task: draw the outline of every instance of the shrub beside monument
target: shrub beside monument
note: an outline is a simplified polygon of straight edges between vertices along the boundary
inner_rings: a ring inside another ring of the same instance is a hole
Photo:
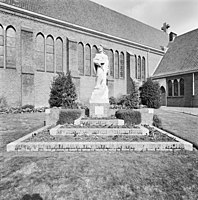
[[[148,79],[147,82],[144,83],[141,89],[140,95],[141,101],[142,104],[147,106],[149,108],[156,108],[156,109],[160,107],[160,86],[158,82],[154,81],[151,80],[153,79]]]

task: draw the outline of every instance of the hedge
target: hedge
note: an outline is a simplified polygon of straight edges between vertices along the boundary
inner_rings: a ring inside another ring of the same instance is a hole
[[[78,119],[81,115],[81,110],[77,109],[61,109],[59,115],[59,121],[58,119],[57,124],[73,124],[74,122],[74,120]]]
[[[125,109],[116,111],[115,116],[117,117],[115,118],[122,119],[123,119],[125,123],[125,124],[130,125],[136,124],[135,125],[142,123],[141,122],[141,113],[139,111],[129,110],[123,110]]]

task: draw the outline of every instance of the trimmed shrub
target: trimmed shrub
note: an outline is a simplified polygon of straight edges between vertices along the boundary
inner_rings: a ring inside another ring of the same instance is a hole
[[[115,118],[122,119],[123,119],[125,123],[125,124],[130,125],[136,124],[136,125],[141,123],[141,113],[139,111],[129,110],[123,110],[125,109],[116,111],[115,116],[117,117]]]
[[[160,118],[159,119],[158,115],[154,114],[153,117],[153,126],[157,127],[158,128],[162,128],[162,122]]]
[[[75,101],[76,101],[77,97],[74,83],[72,82],[72,78],[70,73],[69,71],[66,75],[63,73],[59,73],[57,77],[53,80],[51,88],[50,97],[49,101],[50,107],[56,107],[73,108],[77,108],[77,105]]]
[[[61,109],[59,115],[59,121],[58,119],[57,124],[65,124],[65,123],[69,124],[73,124],[74,122],[74,120],[78,119],[81,115],[81,110],[77,109]]]
[[[27,104],[23,106],[22,105],[21,109],[29,109],[33,110],[34,108],[34,106],[32,105]]]
[[[159,108],[160,106],[160,86],[158,82],[154,81],[153,81],[150,79],[148,79],[147,82],[144,83],[141,89],[140,95],[141,101],[143,105],[147,105],[148,108]]]

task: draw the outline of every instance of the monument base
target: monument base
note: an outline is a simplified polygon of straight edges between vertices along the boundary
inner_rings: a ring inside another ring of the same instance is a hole
[[[89,117],[94,118],[102,118],[110,116],[108,115],[109,107],[109,103],[90,103],[89,110]]]

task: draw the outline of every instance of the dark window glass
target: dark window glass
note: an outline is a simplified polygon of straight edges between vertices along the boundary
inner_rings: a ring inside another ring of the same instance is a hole
[[[6,66],[10,68],[16,68],[16,32],[13,27],[9,27],[6,31]]]
[[[180,80],[180,95],[183,96],[184,94],[184,79],[182,77]]]
[[[84,48],[82,43],[79,43],[78,46],[78,67],[79,73],[80,75],[84,75]]]
[[[53,36],[48,36],[46,42],[46,68],[47,72],[54,72],[54,41],[52,37]]]
[[[63,72],[63,44],[62,39],[58,38],[57,37],[56,44],[56,71],[59,72]]]
[[[172,81],[170,79],[168,82],[168,96],[172,96]]]
[[[45,56],[44,52],[45,48],[45,43],[44,36],[42,34],[38,34],[36,37],[36,46],[35,59],[36,67],[37,65],[37,70],[45,71],[45,64],[44,66],[45,60]]]

